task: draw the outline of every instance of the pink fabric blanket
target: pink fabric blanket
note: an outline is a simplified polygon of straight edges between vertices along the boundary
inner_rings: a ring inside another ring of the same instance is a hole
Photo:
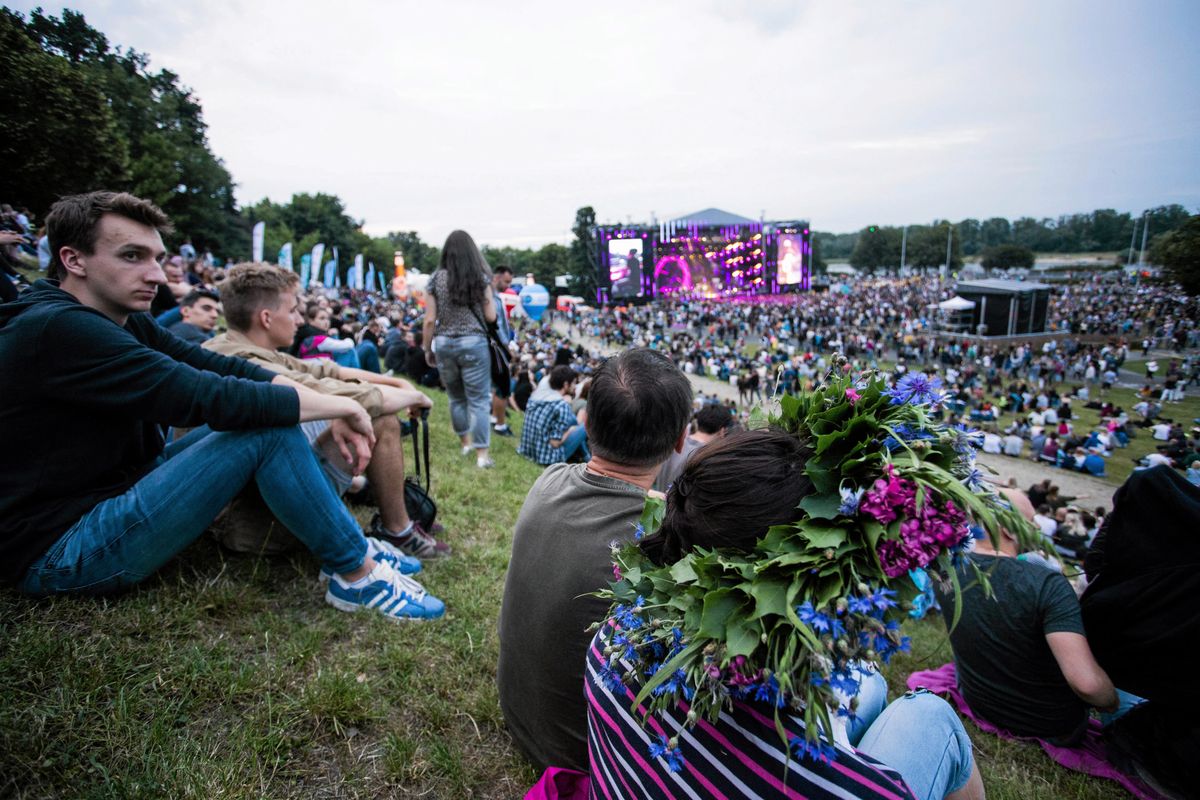
[[[948,696],[959,712],[971,719],[980,729],[1005,739],[1036,742],[1054,761],[1069,769],[1118,782],[1133,795],[1141,800],[1164,800],[1163,796],[1149,787],[1144,782],[1121,773],[1108,761],[1099,722],[1093,719],[1089,722],[1088,729],[1081,743],[1074,747],[1063,747],[1052,744],[1045,740],[1016,736],[978,717],[970,708],[958,689],[954,663],[948,663],[937,669],[915,672],[907,678],[908,689],[921,687],[940,695]]]
[[[590,793],[590,775],[566,768],[548,767],[537,782],[526,793],[524,800],[588,800]]]

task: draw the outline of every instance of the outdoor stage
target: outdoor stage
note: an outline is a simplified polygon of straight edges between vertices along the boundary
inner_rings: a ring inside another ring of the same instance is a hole
[[[642,301],[667,296],[714,299],[765,297],[810,289],[813,257],[809,223],[802,221],[756,221],[715,209],[709,209],[656,225],[631,226],[597,226],[593,230],[598,268],[597,301],[601,303]]]

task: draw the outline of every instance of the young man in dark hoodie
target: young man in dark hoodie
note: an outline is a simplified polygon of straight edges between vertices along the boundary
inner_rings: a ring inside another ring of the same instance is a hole
[[[333,573],[325,600],[341,610],[376,609],[393,620],[441,616],[444,605],[394,568],[395,551],[366,538],[325,479],[297,422],[321,419],[346,420],[338,445],[357,473],[365,467],[374,438],[370,417],[353,399],[316,393],[241,359],[219,356],[167,334],[146,313],[165,278],[161,265],[166,254],[160,233],[171,230],[167,216],[153,204],[125,193],[97,192],[60,199],[47,218],[52,280],[41,280],[19,300],[0,305],[0,425],[6,444],[0,451],[0,580],[30,595],[110,592],[143,580],[199,536],[227,503],[253,479],[270,509]],[[162,424],[197,429],[164,447]]]

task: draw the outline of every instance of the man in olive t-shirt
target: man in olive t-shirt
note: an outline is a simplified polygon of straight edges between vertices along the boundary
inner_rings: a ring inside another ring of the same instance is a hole
[[[517,522],[499,622],[498,688],[503,715],[516,744],[540,771],[552,765],[587,772],[587,709],[584,693],[585,656],[592,636],[587,627],[605,617],[609,603],[587,594],[603,588],[613,579],[610,542],[633,539],[646,495],[668,454],[682,450],[691,404],[691,388],[686,378],[666,356],[646,349],[631,349],[607,361],[596,371],[589,394],[586,426],[593,457],[589,463],[550,465],[531,488]]]

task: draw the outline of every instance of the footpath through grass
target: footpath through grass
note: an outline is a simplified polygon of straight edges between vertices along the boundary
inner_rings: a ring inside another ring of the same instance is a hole
[[[317,580],[318,564],[305,552],[265,559],[223,553],[206,535],[138,589],[117,598],[32,600],[0,592],[0,798],[313,798],[336,797],[519,798],[537,776],[518,754],[503,727],[495,686],[498,613],[515,517],[540,468],[515,455],[513,438],[492,441],[496,470],[480,471],[459,452],[447,421],[445,394],[436,394],[432,424],[435,495],[455,553],[450,561],[429,564],[421,578],[449,606],[445,620],[398,625],[368,614],[346,615],[325,605]],[[968,723],[990,798],[1115,798],[1123,795],[1115,786],[1061,770],[1032,745],[1007,743],[981,733]],[[910,624],[915,647],[886,670],[894,694],[902,691],[907,673],[949,661],[950,653],[940,619]]]

